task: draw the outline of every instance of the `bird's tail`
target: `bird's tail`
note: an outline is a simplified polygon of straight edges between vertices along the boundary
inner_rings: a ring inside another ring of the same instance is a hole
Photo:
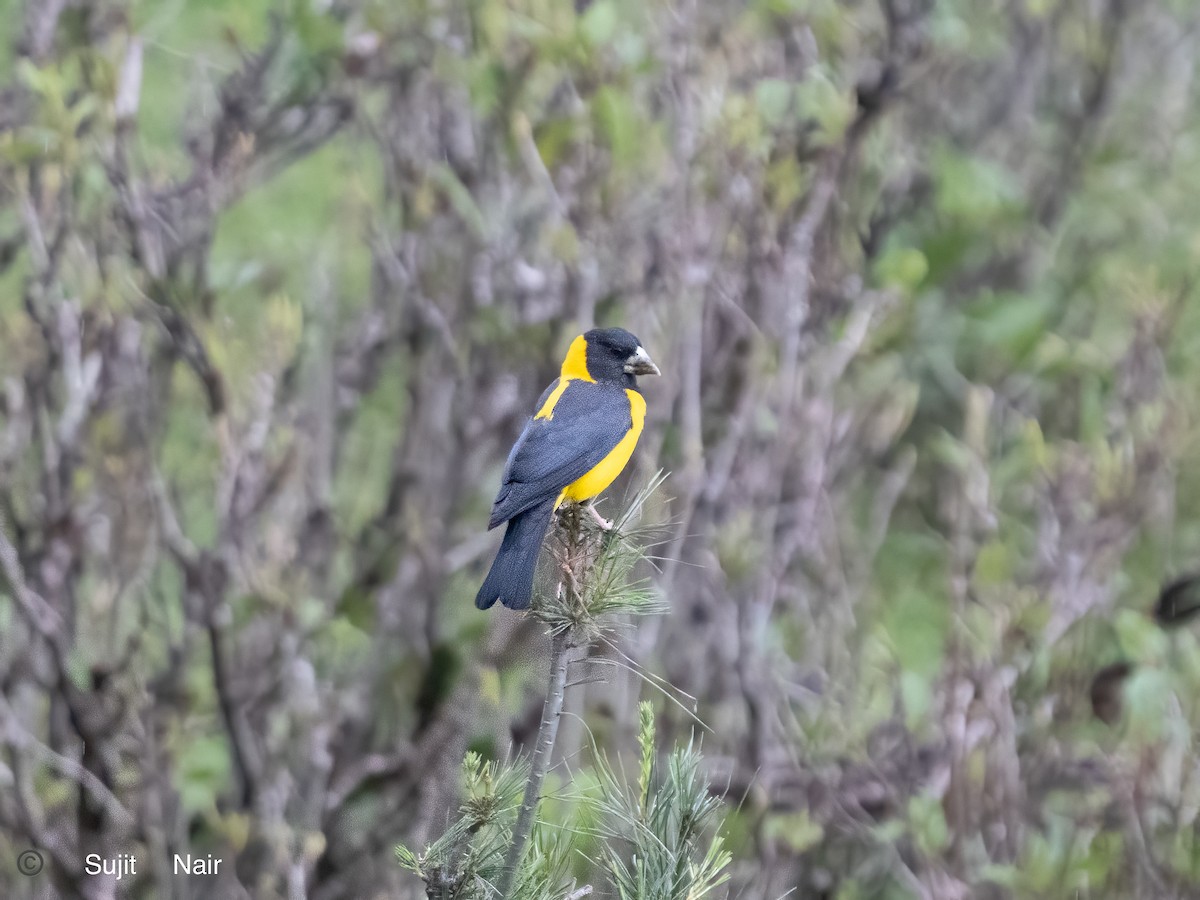
[[[527,609],[530,605],[537,560],[556,503],[551,499],[529,509],[509,520],[501,546],[488,574],[476,597],[476,606],[480,609],[488,609],[498,600],[507,607],[518,610]]]

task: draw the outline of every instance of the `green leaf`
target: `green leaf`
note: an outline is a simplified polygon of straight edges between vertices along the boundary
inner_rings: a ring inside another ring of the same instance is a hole
[[[1139,744],[1153,744],[1169,736],[1177,723],[1171,712],[1176,701],[1169,674],[1161,669],[1150,667],[1139,667],[1127,680],[1124,694],[1129,715],[1129,733],[1136,737]]]
[[[945,215],[971,223],[985,224],[1003,214],[1016,209],[1021,199],[1021,192],[1011,173],[1000,165],[979,156],[962,154],[952,151],[944,151],[935,157],[934,172],[936,181],[938,207]]]
[[[18,80],[45,99],[55,99],[61,101],[63,86],[63,79],[61,73],[56,69],[48,67],[44,68],[39,67],[23,57],[17,64],[17,70]]]
[[[779,127],[792,109],[794,94],[793,85],[786,80],[774,78],[760,80],[755,86],[754,95],[756,106],[764,122],[771,127]]]
[[[200,736],[183,742],[180,750],[175,777],[182,805],[189,811],[194,812],[213,808],[217,794],[228,782],[231,771],[227,742],[222,738],[213,736]]]
[[[570,150],[576,138],[576,123],[574,119],[566,117],[559,117],[542,122],[535,131],[534,138],[539,155],[548,170],[553,170],[556,166]]]
[[[795,98],[800,116],[814,120],[818,126],[821,138],[827,143],[840,139],[854,116],[855,102],[849,93],[840,89],[819,66],[808,72],[807,77],[796,87]]]
[[[486,240],[487,230],[485,218],[470,192],[449,166],[442,164],[433,168],[431,175],[433,182],[439,187],[461,219],[474,231],[476,237],[481,240]]]
[[[478,113],[485,116],[494,112],[503,96],[507,73],[501,62],[493,60],[485,60],[470,68],[467,79],[467,85],[473,106]]]
[[[620,164],[628,164],[637,158],[641,145],[641,135],[642,123],[627,93],[612,86],[604,86],[597,91],[592,104],[597,129],[612,153],[614,160]]]
[[[334,16],[318,14],[314,9],[314,4],[301,2],[293,5],[292,22],[297,36],[304,50],[313,57],[321,57],[340,52],[343,45],[343,28]]]
[[[1000,585],[1009,581],[1013,575],[1014,554],[1005,543],[998,540],[985,544],[977,554],[972,576],[975,583],[983,587]]]
[[[490,48],[500,48],[504,46],[511,24],[516,17],[512,16],[509,11],[501,0],[483,0],[475,5],[474,12],[474,24],[482,44]]]
[[[891,247],[886,250],[875,263],[874,270],[876,281],[883,287],[891,288],[910,293],[922,283],[929,271],[929,265],[924,253],[913,247]]]
[[[911,670],[906,670],[901,673],[899,681],[900,694],[904,707],[906,721],[910,727],[915,727],[932,708],[933,698],[931,679]]]
[[[1169,645],[1169,640],[1165,632],[1148,616],[1141,612],[1130,609],[1122,609],[1115,615],[1114,626],[1123,657],[1133,662],[1144,664],[1157,662],[1166,658]]]
[[[1051,298],[1040,295],[1025,295],[1006,292],[986,295],[971,308],[969,340],[960,350],[966,371],[988,375],[998,367],[1007,370],[1017,365],[1028,366],[1027,361],[1045,339],[1054,305]]]
[[[602,46],[611,42],[617,33],[620,22],[620,15],[614,0],[598,0],[591,4],[580,19],[579,24],[580,33],[592,46]]]
[[[893,652],[903,669],[925,676],[932,676],[941,667],[946,626],[947,608],[944,597],[920,586],[915,586],[888,591],[885,600],[884,624],[891,641]]]
[[[802,853],[816,846],[824,838],[824,829],[820,824],[812,819],[807,810],[794,813],[768,816],[764,823],[764,837],[781,842],[795,853]]]
[[[949,830],[940,799],[930,795],[921,794],[911,798],[908,805],[908,815],[917,843],[926,854],[935,855],[945,848],[949,842]]]
[[[1011,864],[989,863],[980,870],[980,880],[1011,889],[1017,887],[1019,880],[1019,870],[1016,866]]]

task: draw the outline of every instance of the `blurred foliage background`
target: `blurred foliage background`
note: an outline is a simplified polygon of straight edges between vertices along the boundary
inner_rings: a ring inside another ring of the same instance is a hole
[[[663,528],[648,577],[670,611],[596,650],[568,692],[553,792],[594,774],[595,749],[637,767],[638,699],[652,700],[664,749],[698,734],[731,861],[730,898],[1179,898],[1200,896],[1200,768],[1195,749],[1200,653],[1182,586],[1155,610],[1159,589],[1200,562],[1200,330],[1194,279],[1200,257],[1200,11],[1188,0],[781,0],[642,2],[631,0],[0,0],[0,893],[11,898],[414,898],[425,891],[392,852],[436,840],[461,801],[463,756],[528,748],[538,723],[548,641],[534,623],[504,611],[483,616],[470,603],[498,537],[484,527],[504,456],[574,333],[598,323],[636,332],[665,373],[645,383],[649,422],[634,463],[601,510],[663,469],[671,474],[647,516]],[[136,853],[138,875],[117,881],[82,873],[84,854]],[[172,853],[224,856],[222,874],[206,881],[171,876]],[[48,860],[35,880],[17,874],[16,855],[36,845]],[[584,842],[570,860],[583,884],[592,871]]]

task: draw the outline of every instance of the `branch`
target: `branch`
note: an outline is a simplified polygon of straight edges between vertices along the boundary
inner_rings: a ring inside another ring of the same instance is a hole
[[[4,512],[0,509],[0,570],[9,584],[19,607],[35,631],[50,641],[60,633],[62,622],[60,614],[43,598],[27,585],[17,550],[8,538]]]
[[[52,54],[59,19],[67,5],[66,0],[38,0],[26,4],[23,31],[18,47],[18,53],[29,58],[36,64],[43,64]]]
[[[514,877],[532,830],[542,784],[552,756],[563,704],[571,644],[570,628],[564,628],[553,634],[549,682],[535,750],[521,808],[513,832],[512,841],[506,856],[498,894],[504,900],[511,900]]]
[[[3,740],[16,749],[30,749],[47,764],[75,782],[102,806],[111,819],[128,828],[133,826],[136,820],[115,795],[94,773],[80,763],[57,752],[40,741],[19,723],[18,717],[0,694],[0,720],[3,724]]]
[[[210,609],[206,626],[211,652],[213,681],[222,718],[229,735],[233,761],[241,786],[241,801],[243,808],[251,809],[259,796],[261,761],[254,748],[252,736],[231,688],[228,663],[224,643],[224,626],[218,622],[219,614],[216,609]],[[214,606],[218,598],[207,598]]]

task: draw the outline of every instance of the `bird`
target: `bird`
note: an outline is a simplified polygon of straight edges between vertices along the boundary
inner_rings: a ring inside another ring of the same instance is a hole
[[[487,610],[497,601],[516,611],[530,607],[537,560],[554,511],[565,499],[584,505],[603,530],[610,530],[613,524],[603,519],[590,502],[610,485],[629,462],[643,429],[647,407],[637,383],[638,376],[662,374],[637,337],[622,328],[592,329],[572,339],[557,379],[545,389],[509,454],[488,522],[489,530],[508,523],[501,545],[476,597],[476,607]]]

